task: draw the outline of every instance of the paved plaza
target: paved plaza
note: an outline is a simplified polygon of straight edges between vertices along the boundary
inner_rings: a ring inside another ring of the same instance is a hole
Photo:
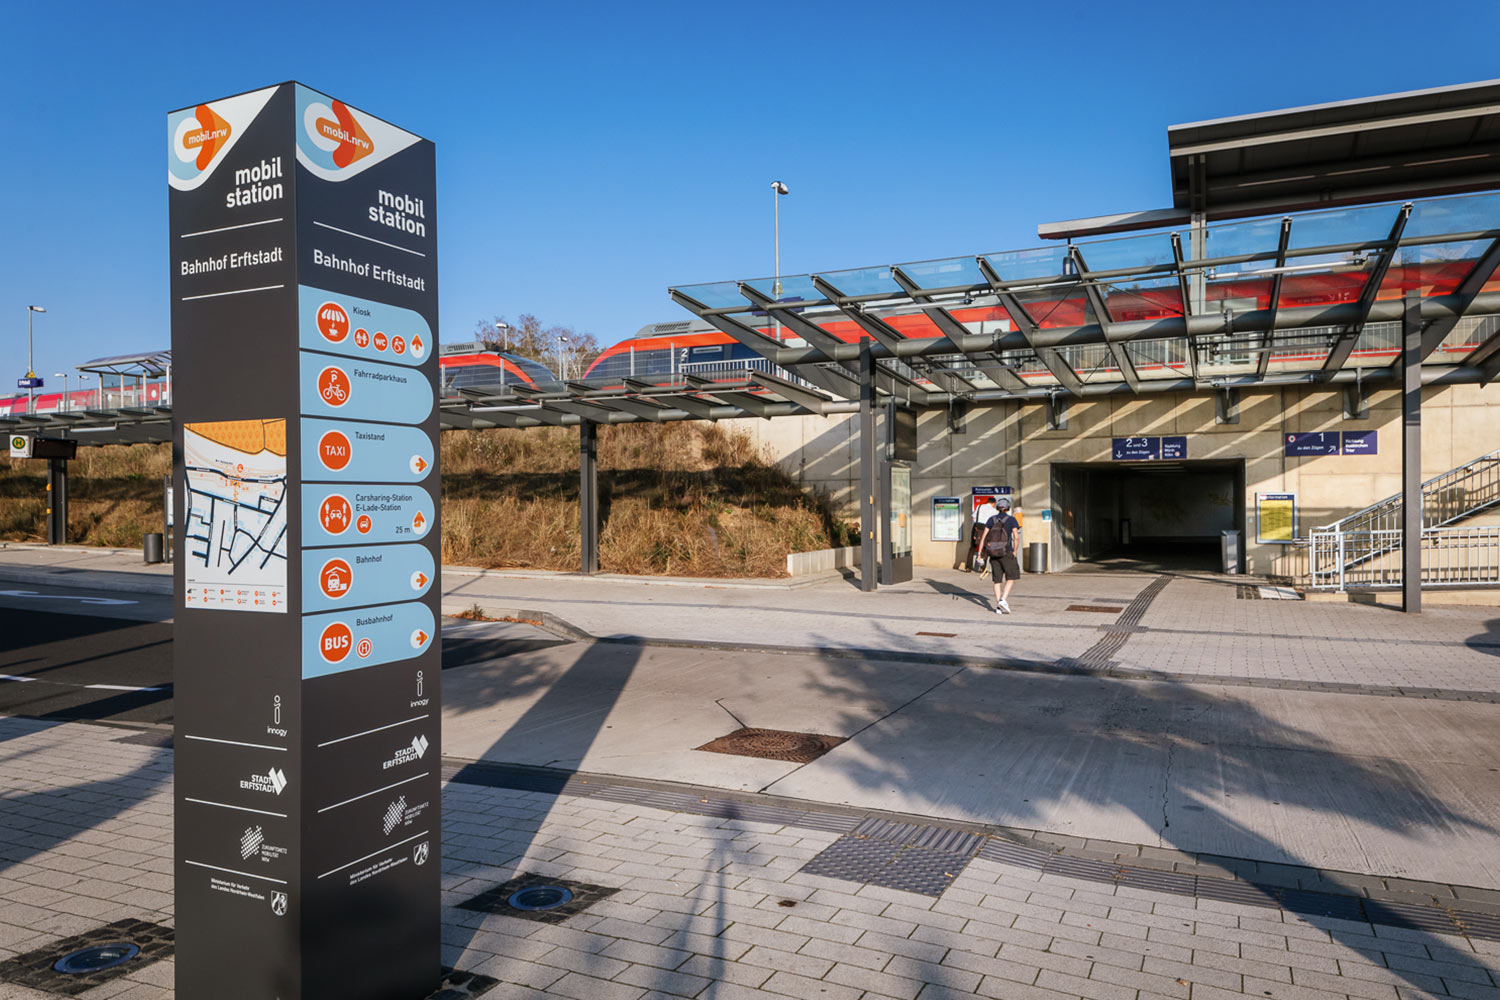
[[[497,981],[483,996],[605,998],[956,997],[1221,1000],[1226,997],[1500,1000],[1500,712],[1494,608],[1435,608],[1415,618],[1379,607],[1269,599],[1258,581],[1206,574],[1074,573],[1024,578],[1009,618],[986,610],[988,580],[951,572],[865,595],[841,577],[779,585],[646,581],[448,570],[444,607],[513,621],[448,621],[444,628],[444,963]],[[20,546],[0,549],[0,614],[35,625],[0,664],[0,998],[56,996],[4,964],[120,922],[172,927],[171,577],[134,557]],[[739,729],[821,734],[832,748],[807,760],[777,760],[701,749]],[[493,901],[518,885],[550,879],[575,887],[580,903],[561,920],[527,918]],[[170,954],[74,995],[135,998],[172,996]]]

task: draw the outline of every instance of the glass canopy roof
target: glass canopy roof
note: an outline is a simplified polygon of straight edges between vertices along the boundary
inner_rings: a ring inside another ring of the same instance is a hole
[[[672,298],[737,341],[803,378],[815,367],[846,371],[868,341],[878,369],[924,393],[987,399],[1058,392],[1137,391],[1152,383],[1171,383],[1171,388],[1327,379],[1336,373],[1389,368],[1400,353],[1403,298],[1409,291],[1423,298],[1423,364],[1449,367],[1490,361],[1500,344],[1494,337],[1500,315],[1500,192],[1336,209],[1011,251],[903,264],[673,287]]]

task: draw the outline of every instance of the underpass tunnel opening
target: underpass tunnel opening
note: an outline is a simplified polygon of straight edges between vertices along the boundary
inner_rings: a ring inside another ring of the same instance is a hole
[[[1239,530],[1241,560],[1245,535],[1245,468],[1243,460],[1185,460],[1164,462],[1052,464],[1051,477],[1057,551],[1053,568],[1058,570],[1085,563],[1091,568],[1220,571],[1223,565],[1222,531]]]

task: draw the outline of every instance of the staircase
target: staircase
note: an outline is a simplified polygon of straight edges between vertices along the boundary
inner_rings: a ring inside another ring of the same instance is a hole
[[[1449,526],[1500,505],[1500,449],[1430,479],[1422,484],[1422,511],[1423,585],[1454,586],[1500,583],[1500,527],[1454,528]],[[1400,586],[1401,566],[1403,499],[1398,493],[1331,524],[1316,528],[1309,535],[1311,588],[1343,591],[1351,587]]]

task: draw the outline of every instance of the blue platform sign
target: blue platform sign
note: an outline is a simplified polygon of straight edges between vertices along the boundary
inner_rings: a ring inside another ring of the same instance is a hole
[[[28,378],[22,378],[18,379],[17,384],[18,388],[42,388],[44,383],[42,378],[38,377],[30,377]]]
[[[1342,455],[1373,455],[1378,453],[1378,432],[1373,430],[1355,432],[1351,431],[1342,432]]]
[[[1161,458],[1165,460],[1179,460],[1187,458],[1187,438],[1183,436],[1168,436],[1161,438]]]
[[[1308,432],[1287,434],[1285,440],[1285,453],[1287,457],[1308,456],[1339,455],[1342,444],[1340,432],[1332,432]]]
[[[1157,460],[1161,458],[1162,442],[1161,437],[1126,437],[1128,438],[1113,438],[1112,459],[1118,461]]]

